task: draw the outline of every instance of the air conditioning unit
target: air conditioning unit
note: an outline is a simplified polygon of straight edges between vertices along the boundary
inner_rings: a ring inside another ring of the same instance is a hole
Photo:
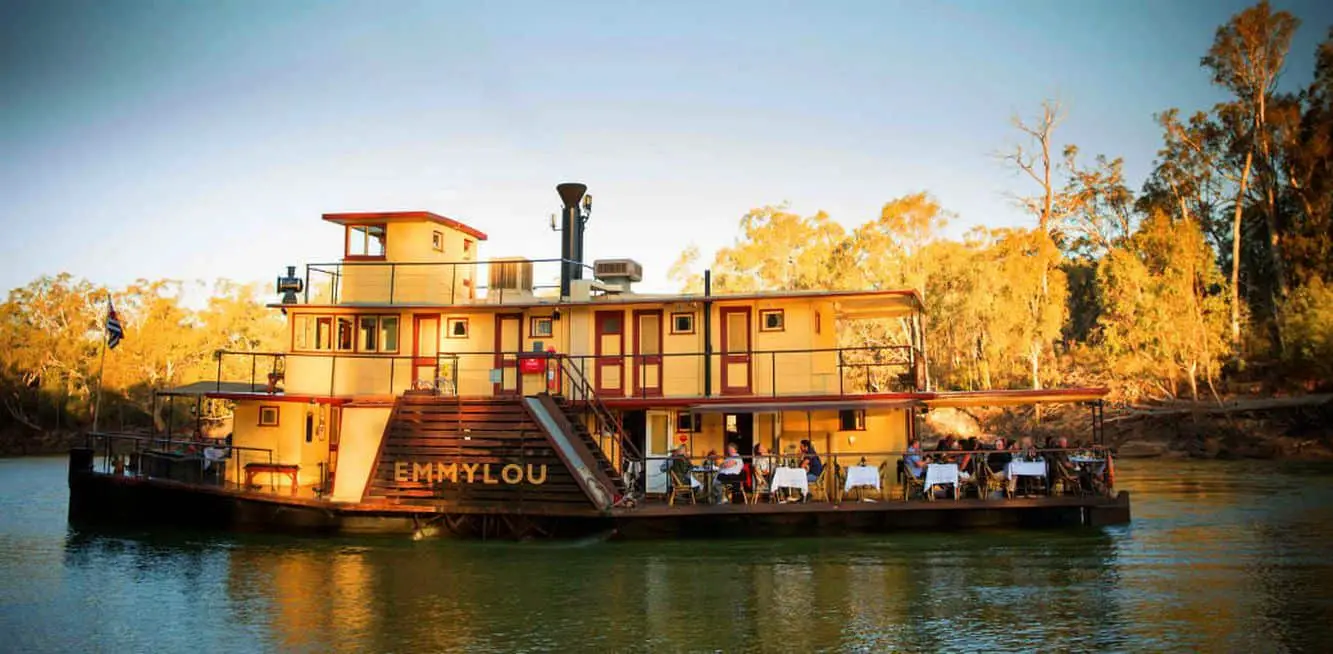
[[[632,259],[605,259],[594,261],[594,277],[598,280],[610,283],[628,284],[632,282],[638,282],[642,280],[642,265]]]
[[[531,293],[533,289],[533,263],[524,257],[492,259],[488,266],[488,289],[491,294]]]

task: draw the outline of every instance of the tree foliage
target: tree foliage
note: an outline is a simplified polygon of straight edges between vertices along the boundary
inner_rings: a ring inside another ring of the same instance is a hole
[[[1110,385],[1124,397],[1213,393],[1226,363],[1238,357],[1287,362],[1287,372],[1329,380],[1328,365],[1333,276],[1333,28],[1315,54],[1315,75],[1298,93],[1278,90],[1298,19],[1261,1],[1222,24],[1200,63],[1205,74],[1231,96],[1225,103],[1191,113],[1167,108],[1155,117],[1164,135],[1152,171],[1137,194],[1125,180],[1123,158],[1098,155],[1089,159],[1057,132],[1066,114],[1058,102],[1043,101],[1035,118],[1012,120],[1018,142],[1000,157],[1033,191],[1013,199],[1031,216],[1032,229],[975,229],[959,240],[941,238],[940,230],[953,216],[928,194],[917,193],[888,201],[879,217],[846,229],[822,212],[803,218],[786,206],[757,209],[742,218],[740,238],[714,255],[711,265],[718,290],[882,288],[917,288],[927,303],[926,336],[931,378],[946,388],[1038,387],[1067,378]],[[850,325],[848,345],[875,344],[894,337],[891,325]],[[673,276],[698,291],[700,252],[692,247],[673,268]]]
[[[212,354],[218,350],[269,351],[281,348],[284,332],[282,319],[264,307],[259,287],[220,280],[212,286],[205,306],[196,309],[188,305],[186,284],[172,280],[140,280],[121,290],[112,290],[64,274],[42,278],[12,292],[0,308],[0,385],[5,411],[0,414],[0,422],[11,421],[36,429],[89,422],[100,369],[105,396],[102,410],[130,408],[132,419],[161,420],[160,409],[152,402],[153,391],[215,377],[218,363]],[[108,298],[113,301],[126,335],[120,345],[101,359]],[[223,371],[238,378],[249,373],[248,369]]]

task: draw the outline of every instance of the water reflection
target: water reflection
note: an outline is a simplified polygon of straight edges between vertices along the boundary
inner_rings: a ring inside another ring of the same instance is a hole
[[[27,491],[39,483],[63,483],[62,465],[0,466],[0,632],[17,651],[69,650],[402,651],[694,651],[698,650],[865,651],[958,649],[1289,650],[1326,649],[1333,609],[1333,470],[1328,467],[1135,461],[1121,468],[1119,483],[1136,494],[1134,522],[1107,530],[1004,531],[914,534],[862,539],[712,542],[509,544],[384,540],[307,540],[162,531],[69,533],[64,523],[63,493]]]

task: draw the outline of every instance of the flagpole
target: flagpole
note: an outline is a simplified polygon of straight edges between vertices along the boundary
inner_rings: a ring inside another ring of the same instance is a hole
[[[105,365],[105,360],[109,335],[106,319],[102,319],[103,334],[99,368],[96,400],[94,413],[93,430],[95,434],[98,430],[98,425],[100,418],[103,391],[103,377]],[[110,309],[110,296],[108,292],[108,312]]]

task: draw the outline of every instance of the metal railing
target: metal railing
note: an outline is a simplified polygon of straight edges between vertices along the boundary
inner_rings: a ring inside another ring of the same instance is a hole
[[[969,479],[959,479],[957,497],[964,497],[964,487],[975,493],[975,499],[1001,502],[1011,499],[1007,493],[998,497],[987,492],[987,475],[997,472],[982,464],[988,456],[999,454],[1020,455],[1018,450],[976,449],[972,450],[924,451],[866,451],[818,453],[824,473],[814,481],[805,481],[810,491],[805,497],[799,492],[775,491],[768,487],[777,468],[796,468],[805,476],[812,456],[793,451],[755,455],[739,455],[747,470],[768,469],[767,480],[741,479],[742,487],[752,494],[754,488],[761,488],[768,501],[777,501],[778,495],[786,495],[793,501],[811,501],[838,504],[854,495],[856,500],[865,499],[868,490],[875,501],[911,501],[932,499],[920,483],[910,487],[904,468],[906,457],[915,455],[927,463],[966,465]],[[1048,466],[1044,481],[1036,486],[1035,495],[1055,496],[1056,484],[1083,477],[1092,484],[1076,492],[1082,496],[1114,496],[1114,453],[1109,447],[1093,445],[1073,448],[1038,448],[1031,450],[1031,458]],[[718,479],[718,464],[728,457],[715,453],[703,456],[690,454],[684,457],[690,463],[691,475],[700,482],[695,491],[706,501],[717,501],[722,483]],[[671,455],[653,454],[646,457],[645,464],[650,482],[648,494],[669,494],[671,481],[667,471],[675,457]],[[856,486],[849,490],[846,486],[848,467],[865,466],[875,469],[878,488]],[[1079,456],[1090,455],[1100,458],[1096,469],[1071,472],[1064,476],[1052,468]],[[653,488],[651,480],[655,477],[667,485]],[[969,463],[959,464],[963,457],[970,457]],[[1069,494],[1070,490],[1062,485],[1061,492]]]
[[[423,356],[335,351],[274,353],[270,352],[218,351],[214,391],[228,390],[223,384],[242,383],[242,392],[281,392],[285,390],[314,395],[396,395],[413,388],[432,388],[446,395],[477,396],[536,394],[545,390],[558,394],[564,378],[575,372],[602,400],[704,397],[706,367],[720,384],[712,388],[714,396],[756,397],[813,396],[839,396],[916,391],[921,360],[911,346],[892,346],[779,350],[753,350],[742,353],[711,353],[689,352],[656,354],[574,355],[537,352],[438,352]],[[291,389],[286,376],[292,366],[315,365],[316,360],[326,362],[327,369],[318,372],[327,382],[311,386],[308,372],[302,378],[309,386]],[[521,372],[526,361],[556,358],[565,363],[540,365],[538,371]],[[545,388],[524,388],[526,376],[540,374],[546,378]],[[227,370],[248,373],[248,381],[224,382]]]
[[[130,463],[119,474],[145,478],[159,478],[199,485],[218,487],[226,485],[225,473],[218,478],[209,477],[208,472],[215,469],[221,471],[230,463],[234,468],[232,477],[238,487],[243,485],[243,453],[255,453],[259,461],[252,457],[244,463],[262,462],[273,465],[273,449],[231,445],[216,441],[181,440],[163,436],[110,432],[90,432],[85,435],[85,446],[95,452],[102,452],[102,474],[114,474],[121,456],[129,455]],[[151,474],[158,470],[146,470],[154,456],[161,459],[166,474]],[[209,448],[222,451],[224,455],[218,458],[209,459],[204,452]],[[191,470],[190,474],[179,474],[186,469]]]
[[[395,303],[454,304],[484,301],[502,303],[508,297],[526,297],[542,291],[558,290],[561,269],[565,264],[581,266],[590,280],[593,267],[583,263],[556,258],[549,259],[425,262],[350,261],[306,264],[303,303],[311,304],[311,293],[329,293],[327,298],[316,297],[316,303]],[[491,286],[492,277],[502,278],[504,286]]]
[[[644,458],[630,438],[619,418],[608,409],[586,377],[574,366],[569,358],[555,355],[547,360],[547,378],[551,379],[552,374],[557,372],[558,386],[554,395],[559,395],[572,405],[581,409],[584,417],[592,422],[599,445],[616,467],[624,473],[629,464],[641,464]]]

